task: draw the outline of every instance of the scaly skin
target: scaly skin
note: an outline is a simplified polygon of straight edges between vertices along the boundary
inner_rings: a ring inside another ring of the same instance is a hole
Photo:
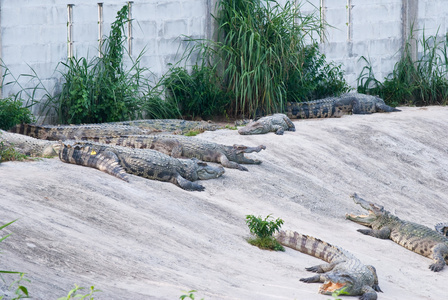
[[[256,147],[249,147],[242,145],[238,145],[228,146],[215,143],[192,137],[173,135],[130,135],[128,136],[110,137],[106,136],[92,137],[84,137],[80,139],[84,140],[98,142],[104,144],[124,146],[133,148],[148,149],[156,150],[176,158],[196,158],[203,161],[220,163],[225,167],[238,169],[244,171],[248,171],[245,167],[239,164],[260,164],[261,161],[248,158],[244,156],[244,153],[259,152],[267,147],[263,145]]]
[[[368,235],[382,239],[390,239],[400,245],[414,252],[433,259],[434,263],[428,267],[435,272],[441,271],[444,267],[448,258],[448,239],[441,234],[423,225],[407,221],[402,220],[387,211],[381,206],[367,201],[361,198],[356,193],[352,195],[354,202],[368,211],[368,215],[360,215],[346,214],[347,219],[372,228],[373,229],[358,229],[363,234]]]
[[[223,174],[224,170],[221,166],[217,167],[210,166],[195,159],[176,159],[157,151],[146,149],[133,149],[117,146],[111,146],[90,142],[61,142],[60,159],[65,162],[96,168],[116,176],[126,181],[126,177],[123,172],[155,180],[171,182],[186,190],[203,191],[204,187],[193,182],[199,179],[203,180],[217,178]]]
[[[0,129],[0,140],[5,144],[13,146],[16,150],[23,154],[34,157],[53,157],[58,155],[59,147],[59,142],[53,141],[41,140],[19,134],[7,132]]]
[[[359,299],[366,300],[373,300],[377,299],[377,292],[381,292],[378,283],[378,279],[375,268],[364,264],[352,254],[339,247],[333,246],[316,238],[291,231],[280,231],[273,236],[283,245],[323,260],[328,263],[306,268],[306,270],[321,274],[306,278],[302,278],[299,280],[308,283],[320,282],[324,284],[319,289],[319,293],[330,295],[334,292],[344,289],[349,295],[360,296]]]
[[[184,134],[190,131],[197,131],[201,132],[208,131],[214,131],[218,129],[223,129],[224,127],[220,125],[213,123],[209,121],[193,121],[174,119],[143,119],[145,120],[123,121],[119,122],[103,123],[105,124],[116,125],[120,125],[135,126],[145,130],[163,132],[171,132],[177,134]]]
[[[354,114],[369,114],[379,112],[390,112],[401,111],[397,109],[386,105],[382,99],[376,96],[354,93],[346,93],[339,97],[331,97],[308,102],[301,102],[287,103],[288,118],[296,118],[300,119],[317,118],[340,117],[345,114],[353,113]]]
[[[256,121],[252,121],[244,127],[239,129],[238,133],[242,135],[263,134],[270,132],[274,132],[278,135],[283,135],[284,131],[295,131],[295,126],[289,118],[284,114],[274,114],[274,115],[263,117]]]
[[[119,135],[142,134],[146,134],[150,132],[133,126],[121,125],[96,124],[76,125],[57,125],[59,126],[47,125],[19,124],[8,131],[17,133],[44,140],[56,140],[54,141],[75,139],[78,137],[88,136],[109,135]]]
[[[38,139],[57,140],[62,140],[73,139],[88,136],[88,137],[105,136],[138,135],[142,135],[157,132],[167,132],[179,134],[184,134],[190,131],[197,131],[202,132],[208,130],[216,130],[224,127],[210,122],[202,121],[192,121],[172,119],[149,119],[147,120],[142,120],[115,122],[98,124],[64,125],[52,126],[54,125],[18,124],[8,131],[27,135]]]

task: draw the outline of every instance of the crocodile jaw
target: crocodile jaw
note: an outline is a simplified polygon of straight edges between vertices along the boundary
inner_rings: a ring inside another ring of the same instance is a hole
[[[244,135],[257,134],[261,134],[266,133],[266,131],[263,125],[258,123],[257,123],[253,122],[255,123],[250,123],[244,127],[239,129],[238,132],[239,134]]]
[[[366,226],[370,226],[373,222],[377,220],[377,216],[372,212],[370,210],[368,215],[362,215],[346,214],[346,219],[350,220],[362,225]]]
[[[338,291],[346,287],[347,283],[342,283],[330,281],[326,281],[319,289],[319,293],[322,294],[331,295],[333,292]]]

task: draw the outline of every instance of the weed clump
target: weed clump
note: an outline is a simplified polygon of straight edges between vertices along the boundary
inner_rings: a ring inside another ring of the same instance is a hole
[[[63,68],[60,72],[64,80],[61,92],[55,96],[47,95],[48,99],[43,107],[56,111],[58,122],[64,124],[97,123],[119,121],[147,117],[166,118],[178,116],[176,108],[165,103],[156,87],[151,87],[149,80],[145,75],[150,71],[146,68],[140,66],[143,51],[134,59],[128,56],[132,64],[129,68],[125,68],[124,60],[127,53],[126,46],[126,37],[124,33],[124,26],[128,21],[128,6],[124,5],[117,15],[116,19],[111,25],[110,35],[104,39],[101,51],[102,56],[89,59],[83,57],[79,58],[73,57],[62,63]]]
[[[4,142],[5,141],[0,141],[0,164],[1,162],[10,161],[20,161],[24,160],[28,158],[26,155],[21,153],[14,148],[14,146]]]
[[[21,123],[29,123],[35,120],[34,119],[30,111],[27,107],[22,107],[22,103],[21,99],[17,99],[13,97],[9,97],[4,99],[0,99],[0,129],[8,130],[15,125]]]
[[[375,77],[372,66],[369,60],[363,56],[361,58],[366,64],[358,77],[358,92],[367,94],[378,95],[385,100],[386,104],[393,106],[402,105],[413,105],[417,106],[436,105],[444,105],[448,104],[448,37],[440,38],[437,35],[426,37],[424,33],[422,39],[417,41],[413,38],[408,38],[402,55],[400,59],[395,65],[393,70],[382,82]],[[421,51],[417,60],[413,59],[411,51],[411,45],[416,42],[420,45]]]
[[[284,247],[272,236],[277,231],[279,231],[284,221],[278,217],[276,220],[270,220],[272,215],[268,215],[266,218],[256,217],[253,215],[246,215],[246,223],[249,228],[251,233],[257,237],[248,239],[248,242],[252,245],[259,247],[261,249],[265,249],[277,251],[285,251]]]
[[[205,115],[217,112],[235,117],[254,117],[285,111],[287,101],[299,102],[312,100],[346,92],[349,88],[344,78],[341,66],[326,62],[326,56],[320,53],[315,38],[322,32],[325,25],[316,13],[310,14],[302,14],[296,1],[288,1],[282,6],[277,1],[261,0],[227,0],[218,2],[218,14],[214,17],[217,23],[218,41],[186,39],[189,43],[183,58],[191,58],[194,53],[199,58],[191,73],[182,68],[173,68],[166,83],[171,96],[176,100],[183,114]],[[206,113],[194,111],[200,104]]]

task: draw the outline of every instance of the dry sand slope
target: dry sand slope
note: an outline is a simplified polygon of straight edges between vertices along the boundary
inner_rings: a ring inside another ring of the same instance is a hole
[[[186,290],[197,289],[196,298],[215,299],[327,299],[332,297],[317,294],[318,284],[301,283],[298,278],[312,276],[303,268],[323,262],[317,259],[290,249],[285,252],[262,251],[246,242],[249,232],[244,220],[247,214],[280,216],[285,222],[283,229],[291,229],[317,237],[351,251],[365,263],[377,267],[382,291],[378,299],[446,299],[446,283],[448,279],[448,267],[439,273],[433,273],[428,268],[431,260],[405,249],[389,240],[380,240],[355,232],[360,226],[344,219],[345,212],[362,212],[348,196],[355,191],[365,199],[381,204],[400,217],[432,227],[435,223],[448,220],[448,107],[404,108],[402,112],[388,114],[356,115],[335,119],[295,121],[296,132],[286,132],[282,137],[274,134],[242,136],[232,129],[203,133],[200,138],[224,144],[267,145],[267,150],[251,155],[264,161],[261,165],[248,165],[249,172],[227,169],[222,178],[201,182],[207,189],[203,192],[187,192],[169,183],[152,181],[132,176],[129,184],[97,170],[63,163],[56,158],[29,162],[10,162],[0,164],[0,223],[19,218],[9,229],[15,233],[0,245],[3,250],[0,269],[24,271],[32,282],[27,285],[34,299],[54,299],[66,295],[75,283],[82,286],[94,285],[103,291],[96,299],[178,299]]]

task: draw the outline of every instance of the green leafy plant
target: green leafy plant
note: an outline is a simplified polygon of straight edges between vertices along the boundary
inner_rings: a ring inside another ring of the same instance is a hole
[[[75,284],[75,288],[69,291],[68,295],[66,297],[62,297],[58,298],[58,300],[62,300],[81,299],[81,300],[84,299],[92,300],[94,299],[93,294],[99,292],[101,292],[101,290],[95,289],[94,286],[91,286],[88,294],[79,294],[78,291],[86,289],[83,287],[79,287],[79,286]]]
[[[182,116],[194,119],[195,117],[208,118],[221,114],[225,107],[230,102],[231,98],[224,90],[221,78],[219,78],[214,67],[210,67],[205,65],[196,65],[192,67],[191,73],[185,67],[172,67],[164,77],[163,82],[167,92],[167,100],[177,105]]]
[[[3,141],[0,141],[0,164],[1,162],[10,161],[19,161],[24,160],[28,158],[27,156],[19,152],[15,149],[13,145],[8,144]]]
[[[350,88],[344,78],[344,72],[341,65],[336,65],[335,63],[326,61],[326,56],[320,53],[318,47],[318,43],[314,43],[306,46],[303,50],[303,63],[302,70],[295,72],[291,72],[291,74],[286,82],[287,86],[287,100],[292,102],[307,101],[324,98],[330,96],[339,95],[343,93],[348,92]]]
[[[228,110],[232,114],[250,116],[263,115],[283,111],[285,107],[286,101],[301,101],[308,100],[313,96],[313,92],[329,81],[324,77],[329,68],[335,70],[326,75],[332,77],[338,77],[339,82],[344,79],[338,76],[343,71],[325,64],[325,57],[319,54],[314,38],[322,33],[325,25],[315,10],[314,14],[301,14],[301,4],[294,1],[286,1],[284,5],[280,5],[277,1],[250,0],[246,1],[236,0],[219,1],[219,12],[216,18],[218,25],[218,36],[222,37],[215,48],[221,67],[225,85],[236,95]],[[306,98],[298,93],[302,88],[306,90]],[[306,45],[312,40],[311,48]],[[340,84],[344,89],[347,84]]]
[[[278,243],[278,241],[272,236],[275,232],[280,230],[281,227],[284,222],[282,219],[278,218],[274,220],[271,220],[271,215],[268,215],[264,220],[261,216],[257,217],[253,215],[246,215],[246,223],[249,228],[251,233],[256,236],[256,238],[248,239],[248,242],[253,245],[257,246],[262,249],[268,249],[278,251],[284,251],[284,247]]]
[[[0,99],[0,129],[8,130],[12,127],[17,124],[24,123],[29,123],[35,120],[34,119],[28,107],[22,107],[23,102],[21,99],[11,96],[11,97]]]
[[[195,293],[198,291],[196,290],[191,290],[187,292],[184,292],[188,294],[184,294],[179,297],[179,299],[184,300],[184,299],[188,299],[195,300]],[[204,300],[204,298],[201,298],[201,300]]]
[[[343,76],[341,66],[326,62],[326,57],[319,52],[315,37],[324,32],[324,23],[317,14],[317,10],[312,14],[301,14],[301,4],[294,1],[286,1],[283,6],[274,0],[220,0],[218,4],[218,13],[214,17],[217,23],[217,41],[200,39],[186,38],[187,46],[181,61],[198,57],[199,65],[200,82],[205,82],[201,72],[206,69],[207,78],[219,78],[217,86],[224,90],[224,106],[220,112],[235,117],[252,117],[284,111],[287,101],[305,101],[329,95],[339,94],[349,90]],[[208,104],[219,110],[221,106],[221,102],[205,97],[197,97],[203,90],[200,85],[195,84],[195,89],[191,89],[191,81],[196,81],[194,69],[190,75],[184,68],[173,68],[174,90],[193,107],[200,102],[196,99],[205,99],[201,103],[213,102]]]
[[[9,289],[14,288],[12,287],[16,286],[15,292],[14,292],[16,296],[12,298],[11,299],[11,300],[15,300],[20,299],[29,298],[29,294],[27,289],[22,283],[23,281],[27,282],[31,282],[28,279],[24,278],[25,274],[26,273],[20,272],[10,271],[0,270],[0,274],[18,274],[20,275],[19,279],[15,280],[9,287]],[[17,221],[17,219],[12,221],[1,226],[0,227],[0,231],[4,229],[9,226],[16,221]],[[7,234],[7,235],[0,237],[0,243],[2,242],[12,234]],[[3,299],[4,296],[0,296],[0,300]],[[5,280],[2,277],[3,281]]]
[[[58,123],[65,124],[94,123],[109,122],[148,117],[166,118],[178,115],[177,107],[165,104],[157,87],[152,87],[148,78],[149,69],[141,66],[141,61],[144,50],[134,59],[128,55],[125,45],[126,41],[124,26],[128,21],[128,8],[126,4],[117,14],[116,20],[111,24],[110,34],[104,38],[100,56],[89,59],[84,57],[78,58],[74,57],[60,63],[58,72],[62,75],[63,81],[61,92],[54,95],[46,90],[46,99],[43,109],[47,115],[55,112],[58,117]],[[130,67],[126,68],[124,63],[125,57],[130,63]],[[34,76],[42,87],[43,86],[34,71]]]

